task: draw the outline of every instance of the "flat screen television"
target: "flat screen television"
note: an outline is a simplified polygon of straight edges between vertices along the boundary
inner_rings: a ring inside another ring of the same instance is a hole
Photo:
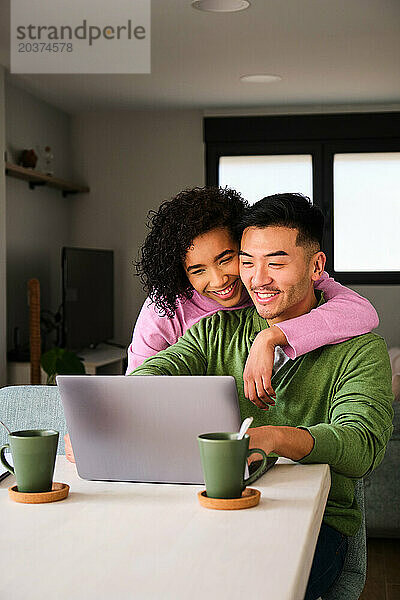
[[[112,339],[114,334],[114,311],[113,250],[89,249],[65,247],[62,250],[62,303],[63,325],[62,346],[70,350],[79,350],[89,347],[94,347],[99,343]]]

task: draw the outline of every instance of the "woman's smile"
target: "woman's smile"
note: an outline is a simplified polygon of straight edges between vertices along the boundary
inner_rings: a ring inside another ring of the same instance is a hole
[[[208,289],[208,292],[217,296],[218,299],[223,300],[228,300],[230,299],[236,294],[238,285],[240,283],[238,277],[236,280],[221,290],[214,290]]]

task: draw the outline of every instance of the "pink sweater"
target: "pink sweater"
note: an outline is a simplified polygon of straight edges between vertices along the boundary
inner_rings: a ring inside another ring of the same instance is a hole
[[[366,333],[377,327],[379,323],[378,316],[373,306],[362,296],[338,283],[325,272],[314,287],[324,292],[326,303],[306,314],[296,318],[282,322],[277,325],[284,332],[289,344],[283,348],[288,357],[292,359],[325,345],[339,343],[352,337]],[[132,341],[128,349],[128,367],[126,373],[130,373],[146,359],[175,343],[186,330],[202,318],[209,316],[220,310],[235,310],[252,305],[246,291],[242,294],[241,303],[231,308],[223,309],[219,303],[194,292],[193,298],[184,302],[179,302],[175,315],[172,319],[160,316],[155,306],[147,299],[143,305],[134,328]]]

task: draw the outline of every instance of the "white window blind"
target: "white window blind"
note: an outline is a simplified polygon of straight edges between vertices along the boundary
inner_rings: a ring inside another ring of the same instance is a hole
[[[278,193],[296,192],[304,194],[312,199],[313,181],[312,155],[264,155],[262,156],[221,156],[219,162],[219,185],[223,187],[228,186],[239,192],[252,204],[266,196]]]

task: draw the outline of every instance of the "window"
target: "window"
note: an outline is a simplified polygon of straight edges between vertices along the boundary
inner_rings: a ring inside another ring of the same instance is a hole
[[[349,272],[360,271],[395,271],[400,269],[400,244],[398,244],[400,224],[400,153],[347,153],[349,154],[334,154],[333,194],[334,267],[335,271]]]
[[[263,197],[277,193],[288,192],[300,192],[313,199],[312,155],[284,155],[250,156],[221,156],[219,163],[219,185],[231,187],[239,192],[252,204]]]
[[[204,136],[206,144],[206,172],[208,185],[227,185],[239,191],[252,203],[267,195],[282,192],[300,192],[310,197],[315,204],[321,207],[325,215],[324,250],[328,256],[327,269],[339,282],[355,284],[387,284],[400,283],[400,246],[397,239],[400,226],[400,113],[249,117],[212,117],[204,119]]]

